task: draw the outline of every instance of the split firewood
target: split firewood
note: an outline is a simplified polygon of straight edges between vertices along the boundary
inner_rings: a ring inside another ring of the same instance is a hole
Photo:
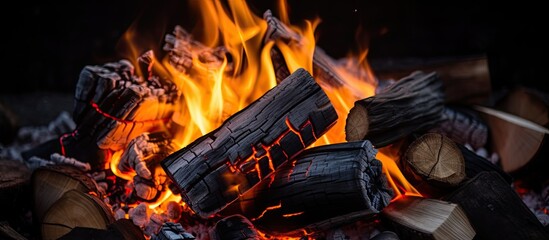
[[[476,231],[478,239],[549,239],[549,235],[543,227],[541,223],[525,204],[512,187],[496,172],[481,172],[475,177],[469,180],[458,189],[444,198],[446,200],[458,204],[464,210]]]
[[[470,56],[428,59],[414,59],[410,60],[404,59],[396,59],[388,61],[385,64],[379,61],[372,64],[377,77],[380,79],[391,79],[398,80],[416,71],[431,72],[437,72],[444,85],[445,102],[448,103],[463,105],[482,104],[488,100],[492,93],[491,79],[487,55],[481,55],[479,56]]]
[[[210,233],[210,237],[214,240],[232,240],[255,239],[261,239],[261,237],[250,221],[245,217],[241,215],[232,215],[221,220],[217,222],[214,228]]]
[[[65,192],[61,198],[51,205],[51,207],[47,210],[41,223],[41,235],[42,239],[49,240],[58,239],[71,231],[74,227],[83,227],[101,229],[107,229],[109,224],[113,223],[115,221],[112,212],[108,206],[96,196],[74,189]]]
[[[31,180],[34,203],[33,210],[34,217],[37,221],[41,221],[46,211],[69,190],[76,190],[86,193],[91,192],[97,194],[98,191],[96,185],[93,180],[82,171],[72,166],[66,165],[52,165],[38,168],[32,172]]]
[[[327,54],[320,47],[316,46],[313,55],[313,75],[319,84],[331,87],[341,87],[349,84],[339,75],[335,69],[338,63]],[[263,19],[267,22],[268,26],[264,41],[275,41],[280,40],[287,44],[305,45],[303,37],[295,32],[274,16],[270,10],[266,10],[263,15]],[[282,53],[278,47],[274,46],[270,53],[277,80],[279,82],[285,79],[290,74]],[[378,84],[372,81],[373,86]]]
[[[403,196],[390,203],[382,212],[383,220],[387,220],[394,229],[395,232],[403,239],[435,239],[440,240],[453,239],[457,239],[469,240],[474,238],[476,234],[475,229],[471,224],[464,210],[457,204],[441,200],[410,196]],[[475,198],[474,196],[469,198]]]
[[[398,81],[394,84],[388,87],[385,91],[370,97],[355,102],[348,115],[346,121],[345,132],[347,141],[361,140],[365,139],[369,140],[378,148],[386,146],[404,137],[416,132],[429,130],[438,124],[443,120],[442,114],[444,106],[444,94],[442,90],[442,83],[435,72],[427,74],[420,72],[414,72],[414,73]]]
[[[219,69],[227,59],[228,51],[223,47],[210,48],[197,41],[184,29],[181,26],[177,25],[171,34],[166,34],[163,49],[168,52],[168,63],[181,73],[191,74],[193,67],[193,60],[195,59],[209,68],[214,69]],[[233,63],[228,62],[224,70],[229,72],[233,72]]]
[[[451,139],[444,135],[436,133],[426,133],[413,141],[407,148],[402,159],[400,161],[401,169],[406,177],[421,193],[431,197],[437,197],[439,194],[455,187],[463,181],[466,177],[465,168],[465,162],[462,154],[459,148]]]
[[[502,98],[495,103],[493,107],[489,108],[479,106],[476,108],[487,122],[491,132],[490,144],[499,157],[501,166],[505,172],[529,182],[535,186],[548,180],[546,170],[549,166],[546,160],[549,155],[549,109],[549,103],[545,101],[544,97],[534,90],[522,87],[518,87],[511,90]]]
[[[249,218],[257,228],[273,235],[299,235],[304,232],[314,232],[327,230],[373,216],[388,205],[393,196],[393,192],[388,185],[386,177],[382,173],[382,163],[374,157],[377,153],[369,141],[351,142],[327,145],[308,149],[298,156],[278,169],[271,179],[266,179],[257,187],[242,196],[221,213],[225,215],[239,213]]]
[[[157,235],[152,237],[152,240],[180,240],[191,239],[195,239],[195,237],[189,233],[185,231],[185,229],[179,223],[165,222],[160,230],[160,231]]]
[[[442,113],[443,117],[443,121],[429,131],[441,133],[447,136],[457,143],[464,145],[468,144],[470,146],[475,150],[485,147],[488,140],[488,127],[482,118],[472,109],[468,110],[463,108],[449,107],[445,107]]]
[[[213,215],[263,180],[267,178],[281,165],[294,157],[321,136],[334,124],[338,117],[329,99],[309,73],[303,69],[299,69],[282,82],[267,92],[263,96],[229,118],[217,129],[196,140],[188,146],[173,153],[161,162],[162,167],[179,189],[184,200],[194,212],[205,218]]]

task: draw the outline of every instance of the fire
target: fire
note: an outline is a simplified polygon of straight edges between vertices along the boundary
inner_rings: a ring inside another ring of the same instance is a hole
[[[194,38],[208,48],[223,46],[227,53],[220,64],[213,65],[199,61],[198,52],[193,52],[192,72],[183,73],[172,66],[167,59],[154,60],[159,63],[154,65],[155,71],[169,76],[183,94],[172,118],[173,122],[182,126],[184,130],[175,132],[174,141],[178,147],[183,147],[220,126],[225,119],[248,105],[278,83],[270,54],[274,46],[281,51],[290,73],[301,67],[313,74],[313,57],[316,47],[315,30],[321,19],[306,21],[300,26],[294,25],[289,22],[287,1],[280,0],[278,5],[279,19],[302,38],[299,42],[291,41],[263,41],[269,25],[266,21],[252,12],[244,0],[234,0],[225,5],[220,1],[191,1],[191,11],[199,12],[201,17],[192,33]],[[342,86],[321,85],[327,94],[340,117],[334,126],[313,144],[317,146],[345,141],[345,118],[355,101],[375,94],[375,77],[366,60],[367,49],[357,54],[350,55],[344,63],[333,66],[336,72],[346,81]],[[420,194],[405,179],[393,159],[380,152],[377,157],[383,162],[384,171],[397,196],[405,194]],[[132,44],[137,34],[130,29],[124,39],[130,42],[133,55],[128,59],[137,59],[140,47]],[[120,153],[112,157],[111,168],[116,175],[130,181],[133,176],[121,173],[116,170]],[[175,198],[170,192],[149,207],[154,208],[166,200]],[[302,214],[298,212],[286,214],[290,217]],[[290,126],[290,131],[295,131],[296,126]],[[357,69],[357,72],[349,72],[349,69]],[[197,47],[190,46],[193,51]]]

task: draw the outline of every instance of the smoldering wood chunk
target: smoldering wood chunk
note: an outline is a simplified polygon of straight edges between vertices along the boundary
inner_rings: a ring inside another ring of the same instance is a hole
[[[165,132],[155,132],[153,133],[145,132],[130,141],[122,155],[119,163],[117,167],[122,173],[130,173],[135,172],[140,177],[144,179],[152,179],[153,177],[151,169],[157,166],[159,162],[167,156],[175,151],[175,146],[173,146],[169,134]]]
[[[414,73],[398,81],[381,92],[371,97],[356,101],[349,113],[346,120],[345,132],[347,141],[361,140],[364,139],[370,140],[377,148],[386,146],[406,136],[415,132],[425,131],[432,128],[443,120],[442,113],[444,106],[444,99],[443,86],[436,72],[427,73],[419,72]]]
[[[181,73],[190,74],[193,69],[193,60],[197,60],[201,63],[210,68],[216,69],[220,68],[225,60],[230,60],[226,57],[230,54],[224,47],[220,46],[213,49],[197,41],[184,29],[181,26],[177,25],[171,34],[165,34],[165,43],[162,49],[168,52],[168,63]],[[224,70],[229,72],[233,70],[233,64],[229,61]]]
[[[245,217],[241,215],[232,215],[221,220],[217,222],[214,228],[211,232],[210,235],[213,240],[246,240],[261,239],[261,237],[250,221]]]
[[[451,107],[445,107],[442,113],[444,120],[433,129],[429,131],[442,133],[450,138],[457,143],[464,145],[469,144],[474,149],[485,147],[488,140],[488,127],[484,120],[474,111],[461,108]]]
[[[464,184],[460,188],[444,198],[446,200],[460,205],[470,220],[477,233],[477,238],[482,239],[549,239],[549,235],[535,215],[530,210],[511,186],[496,172],[481,172],[475,177]]]
[[[393,191],[388,185],[386,177],[382,172],[382,163],[374,157],[377,153],[369,141],[358,141],[327,145],[307,149],[292,161],[286,163],[278,169],[272,178],[266,179],[257,187],[242,196],[221,213],[226,214],[240,213],[252,220],[255,226],[266,233],[274,235],[297,236],[305,231],[310,232],[322,231],[371,217],[388,205],[393,196]]]
[[[306,70],[298,69],[284,81],[266,93],[262,97],[229,118],[217,129],[196,140],[186,147],[175,152],[162,161],[161,164],[167,174],[179,187],[184,200],[196,213],[205,218],[217,212],[259,183],[263,179],[268,178],[281,164],[294,157],[327,131],[334,124],[338,117],[327,96]]]
[[[157,235],[152,237],[152,240],[178,240],[191,239],[195,239],[195,237],[189,233],[185,231],[185,229],[179,223],[165,222],[160,230],[160,231]]]

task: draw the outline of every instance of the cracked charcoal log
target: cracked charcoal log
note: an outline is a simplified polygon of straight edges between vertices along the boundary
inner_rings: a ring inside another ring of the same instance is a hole
[[[250,221],[245,217],[241,215],[232,215],[221,220],[217,222],[214,228],[210,233],[210,237],[214,240],[248,240],[261,239],[261,237]]]
[[[41,229],[41,237],[45,240],[50,240],[57,239],[69,233],[74,227],[82,227],[100,229],[107,229],[109,224],[113,223],[115,220],[112,212],[108,206],[100,199],[93,195],[73,189],[64,193],[62,197],[53,204],[46,212],[43,219],[40,223]]]
[[[423,239],[444,240],[448,239],[461,240],[469,240],[474,238],[476,234],[475,230],[464,211],[458,204],[436,199],[432,199],[413,196],[403,196],[391,202],[382,212],[382,220],[389,224],[399,236],[402,239]]]
[[[66,165],[53,165],[38,168],[32,172],[31,179],[33,198],[33,211],[34,217],[37,221],[41,221],[46,211],[59,199],[68,191],[73,190],[77,190],[83,192],[92,192],[97,193],[98,191],[94,181],[82,171],[72,166]]]
[[[326,230],[372,216],[380,211],[388,204],[393,196],[393,192],[388,186],[387,180],[381,171],[381,162],[374,158],[377,152],[369,141],[358,141],[321,146],[308,149],[291,161],[278,168],[272,179],[266,179],[257,187],[242,196],[222,213],[230,212],[235,213],[239,212],[251,219],[257,228],[270,234],[277,235],[298,235],[304,231],[313,232]]]
[[[180,240],[191,239],[195,239],[195,237],[189,233],[185,231],[185,230],[180,223],[177,223],[168,222],[164,223],[160,230],[160,231],[157,235],[152,237],[152,240]]]
[[[486,146],[488,138],[488,127],[482,118],[478,114],[473,111],[460,108],[450,107],[445,107],[442,114],[443,114],[444,121],[430,131],[442,133],[450,138],[457,143],[464,145],[468,144],[475,150]]]
[[[321,136],[334,124],[338,117],[329,99],[320,87],[306,70],[298,69],[284,81],[277,85],[247,107],[232,116],[224,122],[222,126],[198,139],[186,147],[168,156],[161,164],[167,174],[180,188],[183,199],[196,213],[205,218],[217,212],[233,201],[267,177],[284,162],[294,157]]]
[[[444,106],[444,94],[442,91],[442,83],[435,72],[426,74],[422,72],[414,72],[414,73],[398,81],[380,93],[371,97],[356,101],[349,113],[346,120],[345,132],[347,141],[360,140],[365,139],[369,140],[378,148],[386,146],[412,133],[427,130],[432,128],[443,120],[442,113]]]
[[[475,177],[464,184],[457,190],[445,197],[445,200],[459,204],[467,215],[476,231],[478,239],[549,239],[549,235],[543,227],[541,223],[525,204],[512,187],[496,172],[481,172]]]
[[[337,64],[335,60],[328,55],[320,48],[316,45],[313,55],[313,75],[320,84],[324,84],[331,87],[340,87],[347,84],[335,69]],[[280,40],[288,44],[294,44],[303,45],[304,38],[300,35],[296,33],[274,16],[270,10],[267,10],[263,15],[263,19],[267,22],[268,26],[264,41],[273,41]],[[275,71],[277,82],[284,80],[290,73],[286,65],[282,52],[274,45],[270,53]],[[371,84],[376,85],[376,82]]]
[[[403,173],[410,182],[415,187],[423,194],[432,197],[436,197],[448,192],[454,188],[464,180],[466,176],[465,169],[465,162],[462,154],[459,148],[451,139],[444,135],[436,133],[426,133],[414,140],[408,147],[404,154],[404,156],[400,163]]]

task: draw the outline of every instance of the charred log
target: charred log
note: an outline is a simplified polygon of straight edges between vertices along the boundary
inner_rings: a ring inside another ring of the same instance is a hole
[[[374,158],[377,152],[368,140],[316,147],[306,150],[292,161],[285,164],[274,174],[272,179],[266,179],[257,187],[242,196],[224,212],[240,212],[252,220],[257,228],[274,235],[298,235],[304,231],[309,232],[322,231],[373,216],[386,206],[393,196],[393,192],[388,186],[387,181],[381,170],[381,162]]]
[[[188,146],[170,155],[160,163],[172,180],[177,184],[186,203],[198,214],[203,217],[207,217],[217,212],[273,173],[278,167],[288,160],[293,158],[328,130],[334,123],[338,117],[328,98],[309,73],[301,68],[291,75],[282,83],[276,86],[254,102],[225,121],[222,126],[198,139]]]
[[[239,215],[234,215],[225,218],[217,222],[214,228],[210,234],[213,240],[246,240],[261,239],[261,238],[257,231],[249,220],[243,216]]]
[[[461,108],[451,107],[445,107],[442,113],[444,120],[433,129],[429,131],[442,133],[450,138],[457,143],[464,145],[468,144],[475,150],[486,146],[488,139],[488,126],[480,116],[473,110],[469,110]]]
[[[389,145],[397,140],[416,132],[425,131],[432,128],[443,120],[442,113],[444,106],[444,94],[442,91],[442,83],[435,72],[427,74],[420,72],[414,72],[414,73],[398,81],[380,93],[368,98],[356,101],[354,106],[350,111],[347,117],[345,129],[347,141],[361,140],[366,139],[371,141],[377,148]]]

